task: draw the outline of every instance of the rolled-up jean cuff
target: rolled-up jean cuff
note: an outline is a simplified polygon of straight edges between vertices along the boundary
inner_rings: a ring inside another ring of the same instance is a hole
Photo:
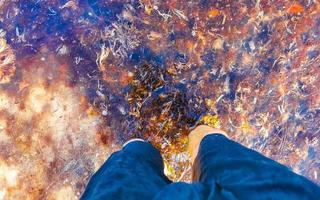
[[[224,144],[227,145],[231,142],[232,143],[234,142],[231,140],[226,136],[222,134],[218,133],[211,133],[213,134],[206,135],[202,140],[200,143],[198,153],[198,155],[202,153],[205,153],[211,150],[211,148],[216,151],[219,149],[215,149],[218,147],[222,145],[223,146]]]
[[[127,155],[131,155],[135,156],[140,160],[148,161],[148,162],[153,164],[162,172],[163,172],[163,167],[164,169],[163,162],[160,152],[148,142],[140,139],[141,140],[133,140],[129,142],[123,147],[123,151],[128,153],[125,154]]]
[[[212,151],[217,152],[221,151],[218,149],[220,145],[228,145],[228,144],[231,140],[226,137],[225,135],[218,133],[213,133],[205,136],[200,143],[196,158],[193,164],[193,171],[192,180],[198,182],[196,181],[200,181],[200,176],[202,176],[204,171],[204,167],[213,160],[215,160],[214,154],[207,155]]]
[[[219,133],[213,133],[206,135],[202,140],[200,144],[201,147],[201,143],[205,143],[205,140],[209,140],[210,136],[212,138],[210,139],[218,140],[222,140],[220,139],[225,140],[225,139],[229,140],[229,139],[226,135]]]
[[[227,141],[231,141],[230,140],[226,135],[218,133],[211,133],[202,138],[202,139],[199,146],[197,157],[201,151],[203,152],[207,152],[206,151],[210,150],[210,144],[221,144]]]
[[[145,142],[145,140],[138,138],[133,138],[135,139],[131,139],[124,143],[122,147],[124,148],[125,146],[132,142],[138,141]]]

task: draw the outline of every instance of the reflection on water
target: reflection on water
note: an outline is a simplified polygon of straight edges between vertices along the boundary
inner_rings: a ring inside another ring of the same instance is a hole
[[[49,0],[45,1],[5,0],[0,3],[0,199],[75,199],[80,195],[93,172],[97,170],[110,153],[120,148],[122,143],[133,137],[142,137],[151,142],[162,151],[167,167],[166,171],[173,180],[190,180],[188,155],[185,151],[188,131],[201,116],[208,114],[214,116],[215,124],[228,131],[232,138],[284,164],[319,184],[320,89],[320,63],[320,4],[313,1],[252,1],[248,0],[234,1],[212,1],[202,0],[191,2],[179,1],[127,0],[107,1]]]

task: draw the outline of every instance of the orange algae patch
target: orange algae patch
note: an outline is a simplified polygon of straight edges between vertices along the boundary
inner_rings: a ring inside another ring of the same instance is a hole
[[[91,105],[86,111],[87,115],[90,116],[97,116],[98,114],[97,110],[93,107]]]
[[[152,6],[145,6],[145,13],[148,13],[146,14],[151,15],[153,10]]]
[[[220,11],[218,9],[214,8],[210,10],[209,9],[208,16],[210,18],[214,18],[219,15]]]
[[[219,128],[220,126],[220,121],[218,116],[216,115],[205,115],[200,121],[205,124],[211,127],[215,128]]]
[[[304,7],[299,3],[297,3],[297,2],[293,4],[289,7],[288,12],[291,14],[296,14],[300,13],[304,11]]]
[[[194,50],[195,46],[195,44],[191,41],[187,41],[186,44],[187,49],[192,50]]]

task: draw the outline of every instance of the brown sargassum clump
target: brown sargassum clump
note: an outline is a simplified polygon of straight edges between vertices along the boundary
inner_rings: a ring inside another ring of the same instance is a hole
[[[138,136],[148,140],[164,151],[171,147],[178,151],[183,149],[186,143],[185,141],[189,127],[193,125],[203,111],[204,106],[198,105],[202,102],[197,100],[196,96],[188,92],[189,91],[187,86],[181,83],[175,83],[165,69],[161,67],[149,64],[145,64],[136,69],[134,79],[131,85],[131,91],[129,95],[128,100],[131,106],[131,114],[138,118],[137,131]]]
[[[15,56],[10,46],[9,46],[4,38],[0,38],[0,84],[2,84],[9,83],[11,79],[14,74],[16,69],[15,62]]]

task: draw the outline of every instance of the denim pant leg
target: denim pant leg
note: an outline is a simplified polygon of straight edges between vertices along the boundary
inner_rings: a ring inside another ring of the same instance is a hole
[[[320,199],[320,190],[318,186],[305,178],[292,172],[286,167],[268,158],[253,150],[247,148],[231,140],[220,134],[213,134],[207,136],[202,140],[197,157],[194,164],[193,175],[194,181],[198,181],[210,186],[214,192],[213,196],[225,199]]]
[[[108,160],[103,165],[91,178],[84,193],[80,199],[115,199],[119,200],[124,199],[151,199],[164,187],[170,182],[163,173],[163,161],[159,151],[150,144],[146,142],[139,141],[135,141],[128,144],[121,150],[112,154]]]

